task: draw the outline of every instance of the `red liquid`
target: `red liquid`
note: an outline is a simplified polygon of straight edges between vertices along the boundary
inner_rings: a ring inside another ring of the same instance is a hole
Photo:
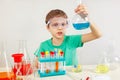
[[[29,63],[27,64],[22,64],[22,66],[20,70],[20,73],[24,76],[25,75],[32,74],[33,70],[32,71],[31,64]],[[16,75],[17,69],[15,67],[15,65],[13,69],[13,70]],[[20,75],[19,73],[18,75]]]
[[[0,80],[16,80],[16,76],[15,75],[13,72],[0,72]]]

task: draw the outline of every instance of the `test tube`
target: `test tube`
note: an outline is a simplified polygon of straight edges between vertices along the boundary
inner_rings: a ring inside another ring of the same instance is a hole
[[[55,71],[58,72],[59,70],[59,62],[55,62]]]
[[[41,52],[41,59],[44,59],[45,57],[45,52]]]
[[[52,51],[50,51],[50,55],[51,59],[54,59],[54,52]]]
[[[50,73],[50,68],[49,64],[50,66],[49,62],[46,62],[45,65],[45,71],[47,74]]]
[[[49,56],[49,51],[45,51],[45,55],[47,59],[51,56]]]

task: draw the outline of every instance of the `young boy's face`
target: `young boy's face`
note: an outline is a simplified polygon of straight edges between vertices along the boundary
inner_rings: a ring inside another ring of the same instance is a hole
[[[52,34],[53,38],[59,38],[59,39],[64,37],[66,30],[66,29],[68,25],[67,19],[62,17],[55,17],[49,20],[47,28],[51,34]]]

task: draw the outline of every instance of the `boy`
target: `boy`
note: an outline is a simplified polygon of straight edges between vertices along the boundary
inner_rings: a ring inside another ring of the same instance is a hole
[[[39,47],[35,53],[36,57],[36,59],[37,61],[39,56],[40,58],[40,53],[42,52],[49,51],[47,52],[53,51],[60,50],[64,52],[65,61],[66,65],[71,65],[75,64],[77,60],[76,55],[76,48],[81,47],[84,45],[82,44],[96,39],[100,37],[101,37],[101,33],[100,32],[97,28],[93,23],[90,23],[90,30],[92,31],[86,34],[78,35],[65,35],[66,28],[68,27],[67,17],[66,13],[61,10],[57,9],[54,10],[52,10],[47,14],[45,22],[46,22],[46,26],[48,31],[51,33],[52,37],[52,38],[45,41],[41,43],[40,47]],[[80,4],[75,10],[75,11],[77,14],[81,14],[87,16],[88,14],[84,5]],[[38,63],[37,62],[36,60],[36,67]],[[74,58],[74,62],[73,60]]]

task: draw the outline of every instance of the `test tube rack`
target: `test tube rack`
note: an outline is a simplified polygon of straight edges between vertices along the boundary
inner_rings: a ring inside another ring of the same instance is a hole
[[[50,57],[46,56],[45,58],[45,56],[38,59],[40,63],[40,70],[38,70],[38,73],[40,76],[41,77],[55,76],[60,75],[65,75],[66,74],[65,67],[65,59],[62,54],[62,56],[57,55],[55,56],[54,52],[51,52],[47,54],[52,54],[50,53],[54,54],[49,56]]]

